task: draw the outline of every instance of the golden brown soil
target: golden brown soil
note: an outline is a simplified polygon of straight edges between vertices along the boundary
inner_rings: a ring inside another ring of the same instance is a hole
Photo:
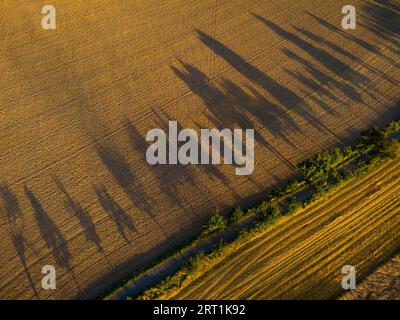
[[[368,300],[400,300],[400,255],[398,254],[376,270],[370,275],[360,284],[357,287],[354,291],[351,291],[342,296],[341,299],[346,300]]]
[[[284,181],[293,174],[295,164],[314,153],[340,143],[354,141],[357,132],[398,117],[398,84],[400,73],[396,60],[398,52],[398,2],[382,2],[352,1],[359,11],[359,24],[357,30],[345,31],[341,29],[341,8],[349,1],[235,0],[170,1],[126,0],[51,1],[58,11],[57,30],[42,30],[40,8],[48,2],[3,0],[0,4],[0,151],[0,205],[2,217],[0,225],[0,298],[66,299],[76,297],[95,297],[127,274],[136,270],[197,231],[216,208],[225,209],[239,203],[249,203],[268,189]],[[146,132],[155,127],[164,127],[170,118],[189,128],[254,128],[257,133],[255,173],[249,177],[236,177],[232,166],[149,166],[144,157],[147,145],[144,139]],[[57,289],[46,291],[41,288],[41,267],[49,263],[57,268]]]

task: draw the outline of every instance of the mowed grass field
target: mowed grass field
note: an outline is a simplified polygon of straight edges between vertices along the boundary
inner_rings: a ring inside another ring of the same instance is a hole
[[[47,1],[2,0],[0,7],[0,299],[49,299],[92,298],[102,293],[123,277],[142,268],[148,263],[200,230],[202,225],[215,211],[252,203],[272,188],[292,177],[295,165],[302,160],[332,146],[355,141],[358,132],[399,117],[399,46],[399,1],[352,1],[358,12],[357,30],[344,31],[341,27],[343,1],[188,0],[149,1],[122,0],[51,1],[57,11],[57,30],[41,29],[41,8]],[[183,128],[255,128],[255,171],[251,176],[235,177],[233,166],[149,166],[145,159],[146,133],[152,128],[165,128],[169,120],[177,120]],[[57,273],[57,290],[42,290],[42,267],[49,264],[55,266]]]
[[[398,236],[400,229],[400,161],[395,161],[370,173],[358,181],[352,181],[335,193],[294,215],[282,220],[273,228],[239,247],[182,287],[179,292],[171,293],[168,298],[179,299],[330,299],[346,292],[340,287],[343,276],[341,272],[344,265],[353,265],[356,269],[358,281],[366,276],[380,263],[396,252],[400,247],[400,240]]]

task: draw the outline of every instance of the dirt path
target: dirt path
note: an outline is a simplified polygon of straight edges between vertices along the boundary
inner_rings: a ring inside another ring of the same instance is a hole
[[[291,1],[234,0],[230,1],[130,1],[88,0],[73,4],[58,0],[51,1],[57,9],[57,31],[41,30],[40,6],[33,2],[4,0],[0,4],[0,133],[0,210],[0,298],[52,299],[87,298],[96,297],[122,278],[143,266],[200,230],[202,224],[217,208],[223,210],[237,204],[249,204],[292,175],[295,163],[319,151],[341,143],[354,141],[357,132],[399,117],[398,15],[398,2],[353,1],[360,14],[358,29],[346,33],[340,28],[341,8],[347,1]],[[255,149],[255,173],[249,177],[236,177],[232,166],[149,166],[144,157],[147,146],[144,138],[149,129],[166,127],[168,120],[177,120],[183,128],[254,128],[258,134]],[[57,290],[46,291],[41,288],[42,265],[53,264],[57,270]]]
[[[180,254],[154,267],[147,271],[142,275],[138,277],[135,281],[120,288],[106,298],[110,300],[125,300],[129,297],[137,297],[147,289],[158,284],[167,277],[173,274],[179,270],[184,262],[188,261],[189,258],[200,252],[208,253],[215,248],[223,241],[229,242],[236,238],[238,234],[238,229],[231,229],[225,231],[199,243],[193,247],[186,250],[181,251]],[[255,218],[251,218],[242,223],[237,227],[249,227],[253,226],[256,219]]]

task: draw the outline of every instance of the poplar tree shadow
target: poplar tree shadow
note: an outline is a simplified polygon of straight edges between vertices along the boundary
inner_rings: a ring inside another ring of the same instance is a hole
[[[179,69],[174,66],[171,67],[175,75],[185,82],[189,89],[202,99],[203,103],[207,107],[209,112],[208,117],[217,129],[221,129],[228,128],[235,125],[242,128],[252,128],[253,124],[245,113],[241,112],[238,114],[235,104],[228,100],[224,92],[215,86],[211,85],[208,78],[202,71],[195,67],[178,60],[183,68]]]
[[[101,240],[99,237],[94,224],[90,215],[67,191],[65,187],[61,181],[57,177],[53,176],[53,180],[59,189],[63,194],[65,198],[64,204],[67,211],[73,216],[77,218],[84,232],[85,236],[88,241],[92,243],[96,246],[98,251],[104,253],[101,244]]]
[[[284,67],[284,71],[290,76],[295,79],[312,92],[316,93],[320,96],[325,98],[329,98],[330,100],[335,102],[339,101],[339,98],[326,88],[318,82],[311,78],[306,76],[303,72],[294,72],[285,68]],[[309,95],[307,98],[313,101],[323,109],[329,113],[333,115],[337,115],[339,113],[327,103],[313,95]]]
[[[149,216],[158,227],[167,239],[168,236],[162,225],[157,221],[157,217],[153,212],[154,206],[149,194],[147,193],[139,179],[139,174],[136,174],[129,164],[125,157],[113,146],[99,143],[95,143],[95,148],[98,155],[102,162],[111,174],[117,183],[124,191],[130,200],[134,207],[139,208]],[[105,210],[111,214],[119,230],[123,230],[126,232],[126,229],[134,231],[135,229],[133,221],[125,211],[121,208],[117,202],[104,187],[94,187],[99,201]],[[121,232],[125,239],[127,233]],[[122,215],[122,220],[119,219],[117,215]]]
[[[186,205],[190,208],[192,207],[189,199],[184,198],[179,196],[179,188],[185,185],[193,188],[193,191],[203,195],[203,197],[209,197],[198,178],[194,165],[189,164],[189,165],[174,164],[162,165],[159,164],[154,167],[155,172],[159,179],[161,185],[167,187],[164,189],[171,197],[173,193],[177,198],[178,203],[182,205]],[[227,183],[227,177],[214,165],[210,164],[208,165],[201,165],[197,167],[202,170],[203,170],[212,177],[223,182],[224,184]],[[169,121],[172,119],[169,115],[162,111],[153,110],[157,127],[161,128],[167,133],[169,129]],[[178,132],[184,128],[178,120],[177,124]],[[178,148],[185,142],[178,142]],[[167,143],[169,143],[169,138],[167,135]]]
[[[99,143],[95,143],[95,148],[98,155],[104,165],[111,174],[117,183],[124,191],[131,201],[133,205],[142,210],[154,219],[155,217],[152,211],[153,207],[149,199],[138,178],[130,166],[126,159],[115,147]]]
[[[177,204],[181,204],[182,200],[177,189],[179,185],[185,184],[189,184],[196,187],[195,174],[190,166],[183,166],[176,164],[175,165],[171,164],[165,165],[157,164],[152,166],[151,171],[155,179],[157,180],[162,191],[168,198],[171,203]],[[145,140],[131,122],[128,122],[126,126],[128,136],[130,144],[133,150],[138,153],[141,153],[141,161],[147,164],[146,156],[147,147],[151,144]],[[166,133],[167,143],[168,145],[168,120],[163,118],[153,110],[155,117],[156,127],[163,129]]]
[[[260,21],[269,29],[273,31],[284,39],[294,44],[307,53],[314,59],[330,70],[330,71],[343,80],[351,83],[356,86],[360,84],[369,84],[369,79],[365,76],[350,66],[346,64],[328,52],[320,48],[301,38],[296,34],[285,30],[274,23],[256,14],[252,13],[253,17]]]
[[[366,68],[380,78],[382,77],[393,84],[395,84],[397,81],[390,77],[365,63],[362,60],[343,49],[337,46],[328,40],[324,39],[313,33],[307,30],[300,29],[296,27],[294,27],[297,31],[313,41],[324,44],[343,55],[350,58],[353,61]],[[354,86],[377,101],[381,101],[377,95],[386,99],[391,100],[390,96],[380,90],[373,85],[370,80],[366,80],[359,83],[353,83]],[[344,75],[348,70],[343,70]],[[370,106],[368,107],[373,110]],[[367,103],[362,103],[365,105]],[[367,77],[364,78],[368,79]]]
[[[400,16],[400,3],[390,0],[376,0],[374,1],[369,1],[363,5],[364,14],[362,16],[362,22],[359,21],[358,24],[387,41],[395,47],[387,46],[394,54],[399,54],[400,38],[399,40],[400,30],[400,26],[399,22]]]
[[[196,30],[199,40],[210,49],[225,60],[228,64],[252,82],[262,87],[265,91],[269,93],[283,106],[291,106],[295,108],[303,103],[302,99],[294,93],[273,79],[251,64],[245,59],[220,42],[214,39],[200,30]]]
[[[133,219],[122,209],[118,203],[109,193],[105,187],[93,187],[98,199],[98,200],[102,207],[108,214],[111,220],[116,224],[118,231],[128,243],[132,241],[128,239],[127,234],[131,233],[136,231],[135,225]]]
[[[207,118],[219,129],[228,128],[235,126],[242,128],[254,128],[253,116],[263,127],[270,127],[272,123],[280,123],[280,125],[270,129],[271,133],[286,138],[284,133],[280,130],[285,121],[290,123],[295,129],[299,129],[294,121],[287,117],[285,110],[276,105],[272,104],[254,89],[248,86],[246,87],[253,95],[248,94],[240,87],[229,80],[225,79],[221,79],[221,88],[213,85],[205,74],[200,70],[194,66],[185,63],[179,60],[181,66],[181,70],[174,66],[171,67],[176,76],[186,83],[189,89],[201,98],[209,113]],[[260,136],[256,135],[256,140],[260,143],[265,143],[264,139]]]
[[[304,66],[307,72],[312,78],[309,78],[303,75],[286,70],[286,72],[307,87],[311,89],[314,87],[317,90],[324,96],[328,97],[344,105],[349,103],[341,100],[334,95],[327,95],[330,90],[325,90],[323,86],[337,90],[351,101],[355,101],[361,104],[375,113],[378,112],[372,107],[364,102],[360,93],[353,87],[343,81],[339,81],[319,70],[309,61],[301,57],[292,51],[283,47],[282,52],[290,58],[295,60],[299,63]],[[315,102],[319,107],[332,114],[337,113],[326,102],[311,95],[307,97]],[[384,93],[379,91],[377,88],[367,85],[369,92],[365,91],[371,96],[373,96],[370,92],[377,92],[383,96],[388,100],[392,100],[389,96]],[[333,131],[327,128],[326,128],[332,135],[336,135]]]
[[[362,103],[362,98],[360,94],[351,86],[344,82],[338,81],[334,78],[330,77],[323,72],[319,70],[309,61],[301,57],[289,49],[283,48],[282,50],[288,57],[293,59],[304,66],[309,74],[321,85],[328,85],[332,86],[340,91],[344,95],[348,98],[356,101]]]
[[[151,168],[151,173],[158,182],[161,189],[171,203],[176,204],[181,204],[182,199],[177,191],[175,186],[184,183],[188,183],[194,186],[196,185],[194,178],[194,173],[188,168],[184,166],[172,165],[158,165],[152,166],[148,164]],[[130,145],[133,151],[139,158],[141,163],[147,164],[146,153],[147,149],[150,144],[139,132],[132,122],[126,119],[124,126],[126,129]],[[160,118],[158,117],[157,125],[166,130],[166,136],[168,133],[168,120],[164,123],[160,124]]]
[[[184,81],[194,94],[201,98],[208,111],[207,118],[219,129],[236,127],[247,128],[254,128],[255,124],[253,117],[262,127],[266,127],[274,136],[282,138],[289,144],[293,145],[292,141],[287,138],[286,133],[287,123],[294,129],[299,129],[297,125],[287,114],[284,110],[266,100],[262,95],[253,88],[247,86],[246,88],[252,95],[246,92],[240,87],[229,80],[225,79],[221,79],[221,88],[217,87],[211,83],[205,74],[197,68],[188,64],[181,62],[181,69],[172,66],[173,72],[183,81]],[[292,169],[294,168],[293,164],[287,159],[260,135],[256,132],[255,138],[257,142],[266,147],[282,160],[286,165]]]
[[[153,176],[157,181],[163,193],[173,205],[178,205],[182,207],[186,206],[192,208],[189,198],[187,200],[180,190],[184,185],[188,188],[193,188],[194,192],[202,194],[204,190],[198,181],[196,172],[192,164],[185,165],[177,164],[157,164],[151,166],[151,172]],[[143,163],[147,163],[146,155],[147,147],[150,145],[135,127],[131,121],[126,120],[124,125],[127,131],[129,143],[134,151]],[[169,122],[171,117],[164,112],[153,109],[154,118],[157,127],[163,129],[166,133],[167,145],[169,142],[168,138]],[[214,165],[202,165],[197,167],[204,171],[214,179],[221,181],[226,185],[230,186],[227,177]],[[183,126],[176,119],[178,131],[182,130]],[[198,143],[199,156],[200,155],[201,145]],[[178,142],[178,149],[183,142]]]
[[[0,197],[3,203],[3,207],[2,211],[4,220],[6,221],[10,228],[10,232],[11,240],[16,251],[25,273],[35,296],[38,300],[39,298],[35,285],[30,274],[26,259],[26,243],[25,239],[23,235],[23,221],[22,223],[23,216],[16,196],[11,190],[7,184],[0,183]]]
[[[326,46],[331,49],[336,53],[345,57],[355,62],[365,68],[376,76],[382,77],[386,80],[393,84],[397,84],[399,82],[389,75],[383,74],[380,70],[369,64],[363,60],[359,57],[348,51],[342,46],[340,46],[333,42],[325,38],[321,37],[314,33],[309,30],[294,27],[297,31],[301,33],[312,41],[317,42]]]
[[[0,183],[0,195],[3,201],[3,209],[2,211],[4,215],[4,218],[8,224],[12,226],[16,226],[17,222],[18,219],[22,219],[22,212],[19,205],[16,195],[12,192],[8,185],[4,183]]]
[[[327,131],[341,141],[343,140],[331,130],[317,117],[312,114],[309,110],[310,109],[301,97],[258,69],[225,45],[209,36],[201,31],[197,30],[199,40],[227,62],[231,66],[255,84],[259,85],[275,99],[279,103],[282,108],[287,108],[294,112],[312,126],[319,130],[323,130]],[[286,116],[285,119],[285,123],[290,122],[290,124],[296,132],[301,132],[301,128]]]
[[[39,201],[30,189],[25,185],[24,186],[25,194],[29,201],[32,207],[41,235],[45,242],[47,247],[51,250],[54,258],[59,266],[63,268],[70,269],[70,263],[71,257],[68,248],[66,239],[64,237],[48,214],[45,211],[43,207]]]
[[[380,57],[389,62],[393,65],[398,67],[400,65],[396,61],[388,57],[382,52],[380,48],[374,45],[356,37],[335,26],[321,18],[312,14],[306,10],[306,13],[314,19],[321,25],[330,30],[340,35],[346,39],[356,44],[360,47]],[[372,27],[368,27],[374,32],[377,32],[377,28],[373,29],[374,19],[381,19],[379,18],[372,18]],[[389,26],[389,31],[391,28]]]

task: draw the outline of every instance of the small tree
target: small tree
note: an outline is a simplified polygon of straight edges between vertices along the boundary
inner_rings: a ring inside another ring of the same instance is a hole
[[[378,146],[382,144],[385,138],[385,134],[380,130],[378,128],[374,127],[374,128],[368,130],[362,133],[358,140],[357,145],[357,150],[360,152],[364,152],[368,150],[372,147],[374,147]]]
[[[400,120],[395,120],[397,121],[393,121],[388,125],[387,125],[384,131],[385,137],[387,137],[395,133],[400,131]]]
[[[392,139],[384,142],[378,153],[381,158],[384,159],[395,159],[399,157],[400,157],[400,143],[398,140]]]
[[[272,217],[272,218],[276,218],[280,216],[281,213],[279,209],[276,205],[272,205],[268,207],[266,211],[266,215]]]
[[[204,227],[205,234],[206,233],[211,233],[213,232],[222,230],[226,228],[227,224],[226,218],[219,213],[219,211],[217,211],[209,220],[207,224]]]
[[[194,272],[197,268],[201,262],[204,258],[205,257],[205,253],[202,251],[199,252],[193,256],[183,264],[183,268],[182,268],[185,273],[190,274]]]
[[[238,221],[244,217],[244,212],[241,207],[237,207],[237,208],[233,210],[230,216],[230,223],[234,223]]]
[[[295,197],[292,197],[287,200],[286,210],[285,214],[290,214],[294,213],[299,209],[302,207],[301,201],[300,203]]]
[[[299,181],[295,179],[296,180],[291,180],[288,184],[286,190],[286,191],[290,193],[290,192],[294,192],[295,191],[300,187],[300,183]]]
[[[276,205],[273,205],[269,203],[270,204],[265,204],[265,205],[261,211],[260,209],[259,215],[261,218],[265,218],[274,216],[278,216],[280,215],[280,211]]]
[[[342,151],[343,155],[346,159],[351,157],[355,154],[354,153],[353,149],[349,146],[345,146]]]

